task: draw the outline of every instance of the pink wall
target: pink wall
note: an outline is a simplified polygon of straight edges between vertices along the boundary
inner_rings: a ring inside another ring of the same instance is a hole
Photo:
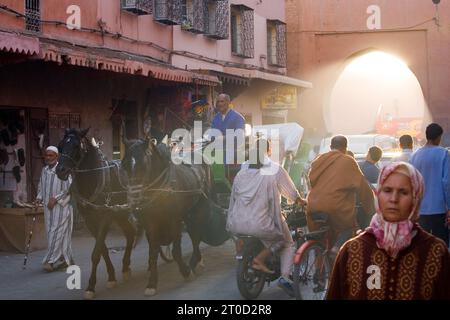
[[[448,118],[448,112],[450,108],[450,83],[447,78],[450,73],[450,31],[450,1],[442,1],[439,7],[441,24],[440,28],[432,21],[420,24],[435,17],[435,8],[431,0],[399,0],[395,1],[381,0],[348,0],[344,1],[330,0],[317,1],[313,0],[286,0],[286,17],[288,25],[288,65],[289,75],[309,79],[315,88],[304,93],[303,102],[306,108],[304,113],[294,115],[304,126],[323,130],[323,112],[327,110],[327,99],[340,71],[351,56],[368,49],[376,49],[396,55],[405,61],[418,79],[435,120]],[[366,11],[369,5],[379,5],[381,10],[381,27],[386,30],[368,31],[366,24],[369,15]],[[403,30],[388,30],[419,25]]]
[[[243,4],[254,9],[255,51],[254,58],[247,59],[232,55],[231,50],[231,38],[224,40],[212,40],[202,35],[196,35],[186,31],[181,30],[180,26],[174,26],[174,50],[183,51],[188,51],[211,58],[220,60],[253,65],[260,67],[267,68],[276,71],[285,72],[286,70],[282,68],[275,68],[267,65],[267,59],[260,59],[261,55],[267,56],[267,42],[266,19],[277,19],[285,22],[284,1],[272,0],[265,0],[258,4],[258,0],[231,0],[230,4]],[[221,66],[202,62],[197,62],[193,59],[175,55],[172,59],[172,63],[177,66],[183,68],[187,65],[192,69],[213,69],[219,71],[223,70]]]
[[[66,13],[67,8],[71,5],[76,5],[80,7],[81,11],[81,27],[100,30],[99,23],[101,20],[104,24],[104,29],[113,33],[119,33],[125,36],[147,42],[152,42],[164,48],[171,49],[172,40],[171,37],[172,32],[170,27],[159,24],[153,20],[153,16],[149,15],[143,16],[139,16],[127,13],[120,9],[119,0],[49,0],[45,1],[41,1],[41,16],[42,20],[60,21],[66,24],[67,18],[71,15]],[[102,37],[99,33],[85,32],[67,29],[65,25],[56,26],[48,24],[43,24],[42,36],[47,37],[71,41],[78,44],[97,46],[102,46],[134,53],[151,56],[157,59],[165,61],[169,61],[169,55],[151,47],[145,44],[134,44],[129,41],[108,36]],[[21,30],[25,30],[25,24],[23,19],[16,18],[13,16],[0,13],[1,27],[13,28]],[[24,1],[13,1],[10,0],[1,2],[9,7],[19,12],[24,12]]]
[[[121,10],[119,4],[115,5],[111,5],[111,0],[98,0],[98,10],[97,19],[102,19],[106,24],[109,31],[116,33],[120,33],[128,37],[142,41],[150,42],[167,49],[172,49],[172,32],[171,27],[154,22],[152,15],[148,15],[138,16]],[[128,41],[119,41],[108,37],[105,41],[106,45],[115,47],[120,50],[131,52],[135,52],[144,55],[148,55],[160,60],[168,61],[169,55],[147,45],[134,44]]]
[[[230,4],[242,4],[254,9],[256,14],[265,17],[269,19],[275,19],[285,21],[285,0],[230,0]]]
[[[171,50],[189,51],[209,58],[251,65],[286,73],[286,69],[267,66],[267,59],[261,59],[262,54],[267,57],[267,50],[266,19],[273,19],[285,21],[285,12],[284,1],[278,0],[231,0],[230,4],[242,4],[254,9],[255,51],[253,59],[245,59],[231,54],[231,39],[223,40],[214,40],[204,36],[181,30],[180,26],[171,27],[155,22],[152,15],[138,16],[120,10],[119,0],[47,0],[41,2],[42,20],[57,20],[65,23],[69,15],[66,11],[69,5],[78,5],[81,9],[81,26],[86,28],[99,29],[100,22],[105,30],[135,39],[152,42],[164,48]],[[164,53],[147,45],[132,43],[123,39],[116,39],[109,36],[102,37],[99,33],[84,32],[77,30],[69,30],[63,25],[57,26],[44,24],[42,37],[59,39],[78,44],[112,48],[118,50],[150,56],[165,61],[170,61],[174,66],[191,69],[211,69],[219,71],[224,70],[222,65],[188,58],[181,56]],[[259,124],[261,120],[259,97],[275,84],[268,85],[258,84],[236,99],[235,103],[238,110],[252,114],[254,124]],[[24,20],[0,13],[0,27],[7,27],[25,31]],[[37,91],[32,90],[24,95],[16,94],[24,99],[17,102],[18,105],[40,106],[43,99],[31,98]],[[1,2],[20,12],[24,12],[24,1],[5,0]],[[62,97],[63,101],[54,104],[61,108],[85,108],[78,103],[71,104]],[[98,102],[99,97],[93,97],[89,96],[96,105],[108,105],[111,101]],[[57,86],[53,81],[48,84]],[[107,143],[109,138],[105,138],[105,146]],[[4,100],[3,103],[13,103]],[[48,83],[44,81],[38,83]]]
[[[241,113],[245,115],[252,115],[252,125],[261,125],[262,123],[261,98],[266,95],[269,91],[273,89],[273,85],[269,82],[261,81],[257,81],[253,80],[251,86],[235,99],[233,100],[233,104],[236,110]]]
[[[285,22],[284,1],[272,0],[231,0],[230,4],[243,4],[255,10],[255,54],[253,59],[246,59],[231,55],[231,40],[213,40],[201,35],[197,35],[181,30],[180,26],[171,27],[155,22],[152,15],[137,16],[121,10],[118,0],[49,0],[41,2],[42,20],[57,20],[65,23],[69,16],[66,12],[69,5],[78,5],[81,10],[81,26],[85,28],[100,29],[99,25],[101,21],[105,30],[138,40],[154,43],[164,48],[191,52],[215,59],[249,64],[284,72],[284,69],[268,67],[267,60],[260,60],[261,55],[267,55],[266,19],[277,19]],[[147,45],[134,43],[121,39],[117,39],[107,36],[102,38],[100,34],[75,30],[69,30],[63,25],[58,26],[43,24],[43,36],[71,41],[75,43],[107,47],[134,53],[151,56],[160,60],[169,61],[169,55]],[[174,56],[173,65],[184,68],[187,63],[190,69],[200,69],[211,68],[221,70],[220,66],[213,66],[190,59]],[[24,30],[24,21],[15,17],[1,13],[1,26]],[[19,12],[24,12],[24,1],[5,0],[1,2]]]

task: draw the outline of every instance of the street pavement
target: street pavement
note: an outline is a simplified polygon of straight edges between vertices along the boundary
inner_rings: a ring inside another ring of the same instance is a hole
[[[107,239],[107,245],[110,250],[110,255],[116,271],[117,287],[112,289],[106,289],[107,275],[105,265],[102,259],[99,265],[97,275],[96,299],[156,300],[160,299],[171,300],[237,300],[242,299],[238,291],[235,277],[236,267],[234,243],[230,240],[219,247],[212,247],[202,244],[201,250],[206,267],[199,269],[199,273],[187,281],[182,277],[175,262],[166,263],[159,257],[159,282],[157,295],[150,297],[143,296],[148,279],[147,265],[148,257],[148,245],[144,237],[132,252],[131,260],[132,278],[124,283],[121,272],[123,251],[125,240],[119,232],[113,230]],[[68,290],[66,283],[70,275],[63,270],[50,273],[43,271],[41,262],[45,254],[45,250],[30,253],[26,269],[22,269],[24,258],[24,254],[15,254],[0,252],[0,299],[31,299],[74,300],[83,299],[84,290],[87,286],[91,265],[90,258],[94,243],[94,239],[84,231],[76,231],[73,236],[72,243],[75,261],[81,270],[81,289]],[[266,286],[258,299],[262,300],[278,300],[291,299],[273,282],[270,286]],[[182,244],[184,260],[189,260],[192,249],[188,236],[184,233]]]

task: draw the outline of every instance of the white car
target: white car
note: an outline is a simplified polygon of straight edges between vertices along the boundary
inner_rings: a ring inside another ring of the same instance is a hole
[[[356,159],[363,157],[364,159],[370,147],[375,146],[380,147],[383,151],[383,153],[391,152],[397,148],[397,139],[393,136],[378,134],[367,134],[363,135],[346,135],[348,141],[348,145],[347,149],[355,154]],[[329,137],[322,140],[320,146],[319,155],[330,151],[331,137]]]

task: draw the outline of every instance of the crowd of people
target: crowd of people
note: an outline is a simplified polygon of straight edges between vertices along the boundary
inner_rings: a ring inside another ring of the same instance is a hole
[[[253,268],[266,273],[274,273],[265,264],[266,258],[277,253],[281,256],[281,277],[278,284],[292,296],[291,270],[294,253],[294,242],[281,211],[280,201],[282,196],[297,204],[305,206],[309,231],[317,230],[313,217],[316,213],[328,214],[333,241],[330,256],[334,263],[327,299],[450,299],[450,256],[449,251],[450,195],[450,162],[448,150],[439,146],[443,130],[438,124],[432,123],[426,129],[427,144],[413,153],[413,137],[405,135],[399,138],[401,154],[381,170],[377,164],[382,156],[382,150],[374,145],[368,150],[366,159],[359,163],[349,154],[347,137],[339,135],[331,139],[331,151],[320,155],[312,160],[308,174],[311,188],[306,198],[302,198],[285,169],[270,159],[271,151],[270,141],[262,137],[257,139],[253,147],[258,155],[256,163],[246,163],[236,175],[232,188],[228,218],[239,219],[239,215],[255,215],[247,229],[264,231],[266,238],[262,239],[265,249],[253,259]],[[42,171],[37,201],[43,203],[48,237],[48,251],[43,262],[45,271],[54,271],[58,262],[68,266],[74,263],[71,247],[72,217],[69,189],[70,181],[59,180],[55,173],[59,152],[57,147],[47,147],[45,159],[47,165]],[[212,122],[212,127],[221,131],[244,129],[245,123],[243,116],[230,107],[231,97],[222,93],[217,100],[217,113]],[[377,267],[379,279],[369,286],[371,275],[368,271],[373,266]],[[228,221],[228,230],[233,232],[232,222]]]
[[[450,166],[448,150],[439,146],[443,131],[438,124],[433,123],[426,128],[427,144],[413,153],[412,136],[404,135],[399,140],[402,152],[381,170],[377,164],[382,156],[382,150],[376,146],[369,147],[365,161],[357,163],[347,148],[348,141],[345,136],[339,135],[332,138],[329,152],[317,156],[310,165],[309,176],[311,189],[306,199],[298,198],[292,190],[287,198],[307,205],[308,230],[315,231],[317,227],[313,219],[315,214],[324,214],[328,216],[333,238],[330,256],[334,266],[327,295],[327,299],[450,299],[450,258],[448,237],[450,218],[450,187],[449,174]],[[283,221],[273,224],[273,235],[277,235],[287,249],[292,241],[280,231],[287,227],[274,203],[281,200],[280,194],[292,188],[292,182],[286,173],[276,178],[265,176],[260,172],[264,167],[274,165],[266,160],[258,166],[247,167],[239,172],[234,183],[230,210],[266,212],[267,221]],[[264,264],[264,258],[271,254],[280,254],[280,248],[274,249],[273,242],[265,242],[266,249],[254,260],[255,267],[266,272],[271,272]],[[285,287],[291,287],[287,267],[283,267],[283,274],[279,284]],[[263,227],[267,222],[258,219],[253,222]],[[371,270],[375,270],[375,281],[371,283],[373,274]],[[252,197],[248,196],[248,187],[252,189]],[[252,181],[258,181],[258,186],[252,186]],[[245,206],[235,206],[241,202],[245,202]],[[246,187],[247,193],[239,192]],[[273,194],[274,189],[276,197],[268,196]]]

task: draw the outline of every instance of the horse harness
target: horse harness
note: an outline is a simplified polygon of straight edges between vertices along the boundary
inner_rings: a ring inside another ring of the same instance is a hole
[[[174,190],[171,186],[175,181],[167,181],[170,174],[170,165],[162,171],[160,175],[151,181],[145,188],[144,184],[136,185],[132,185],[123,181],[120,161],[113,161],[109,162],[98,147],[95,147],[101,159],[102,166],[97,168],[87,169],[77,169],[81,161],[76,161],[67,154],[61,154],[74,163],[76,168],[72,172],[79,173],[83,173],[101,171],[101,183],[98,184],[93,194],[88,198],[83,197],[73,186],[71,191],[82,206],[100,210],[110,210],[116,212],[123,212],[139,208],[144,202],[146,207],[150,207],[162,193],[172,194],[201,195],[208,199],[208,196],[202,188],[190,190]],[[122,191],[113,191],[111,180],[111,168],[115,171]],[[111,204],[113,197],[120,194],[126,194],[127,198],[127,203],[123,204]],[[202,182],[201,177],[196,170],[192,170],[199,182]],[[146,158],[151,157],[151,151],[146,151]],[[155,188],[158,183],[162,182],[159,188]],[[104,203],[99,204],[99,200]]]

